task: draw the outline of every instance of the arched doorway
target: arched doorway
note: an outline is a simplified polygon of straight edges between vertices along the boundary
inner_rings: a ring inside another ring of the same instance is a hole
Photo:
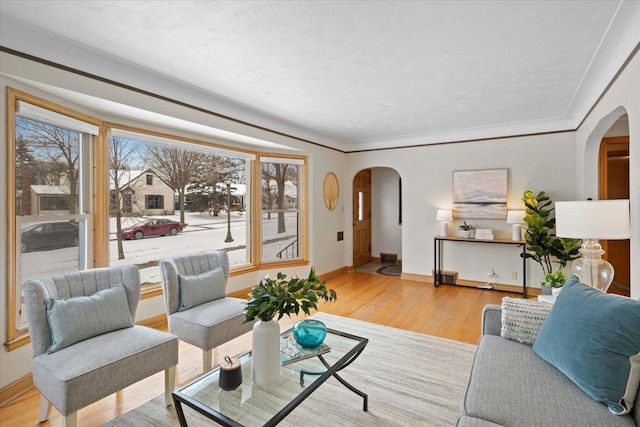
[[[353,266],[355,267],[372,261],[376,263],[385,262],[392,260],[400,261],[402,257],[402,185],[399,173],[394,169],[386,167],[374,167],[369,169],[362,170],[355,175],[353,182],[353,222]]]

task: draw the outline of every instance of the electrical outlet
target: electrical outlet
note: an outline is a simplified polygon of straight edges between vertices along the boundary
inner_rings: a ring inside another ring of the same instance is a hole
[[[513,280],[517,280],[518,276],[518,273],[516,271],[512,271],[514,272],[511,272],[511,279]]]

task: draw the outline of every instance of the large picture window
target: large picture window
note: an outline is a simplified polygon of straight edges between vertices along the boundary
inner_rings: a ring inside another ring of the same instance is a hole
[[[162,258],[205,251],[223,250],[228,252],[231,266],[236,267],[250,264],[250,224],[247,220],[250,207],[247,179],[250,173],[253,155],[163,138],[154,135],[113,128],[109,139],[110,209],[110,265],[135,264],[139,267],[144,286],[157,286],[160,281],[158,264]]]
[[[260,161],[261,177],[261,198],[262,262],[271,262],[291,260],[297,260],[303,258],[302,251],[302,200],[303,176],[302,171],[304,163],[303,159],[261,157]]]

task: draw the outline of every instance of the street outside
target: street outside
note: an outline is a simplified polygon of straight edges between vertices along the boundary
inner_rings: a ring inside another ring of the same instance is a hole
[[[227,235],[227,217],[226,212],[217,217],[205,213],[185,212],[185,221],[187,225],[183,231],[175,236],[147,237],[140,240],[123,240],[125,259],[118,260],[115,219],[111,217],[110,261],[110,265],[115,266],[135,264],[139,267],[142,283],[160,283],[158,263],[159,259],[180,255],[216,250],[227,250],[231,267],[248,263],[246,248],[247,229],[246,224],[246,215],[235,212],[231,212],[231,234],[234,242],[225,242]],[[57,249],[21,253],[21,280],[64,273],[78,270],[78,247],[69,247]],[[263,260],[277,260],[276,254],[297,239],[297,213],[286,213],[285,218],[286,233],[277,234],[277,214],[272,214],[272,219],[263,219],[263,241],[269,242],[263,246]],[[123,228],[132,225],[141,218],[123,218]],[[174,215],[152,216],[156,218],[166,218],[179,221],[179,212]]]

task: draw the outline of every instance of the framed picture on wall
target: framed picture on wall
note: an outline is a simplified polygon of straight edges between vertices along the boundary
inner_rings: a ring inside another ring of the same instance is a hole
[[[453,217],[463,219],[506,219],[507,211],[507,191],[508,169],[490,169],[486,170],[453,171]]]

